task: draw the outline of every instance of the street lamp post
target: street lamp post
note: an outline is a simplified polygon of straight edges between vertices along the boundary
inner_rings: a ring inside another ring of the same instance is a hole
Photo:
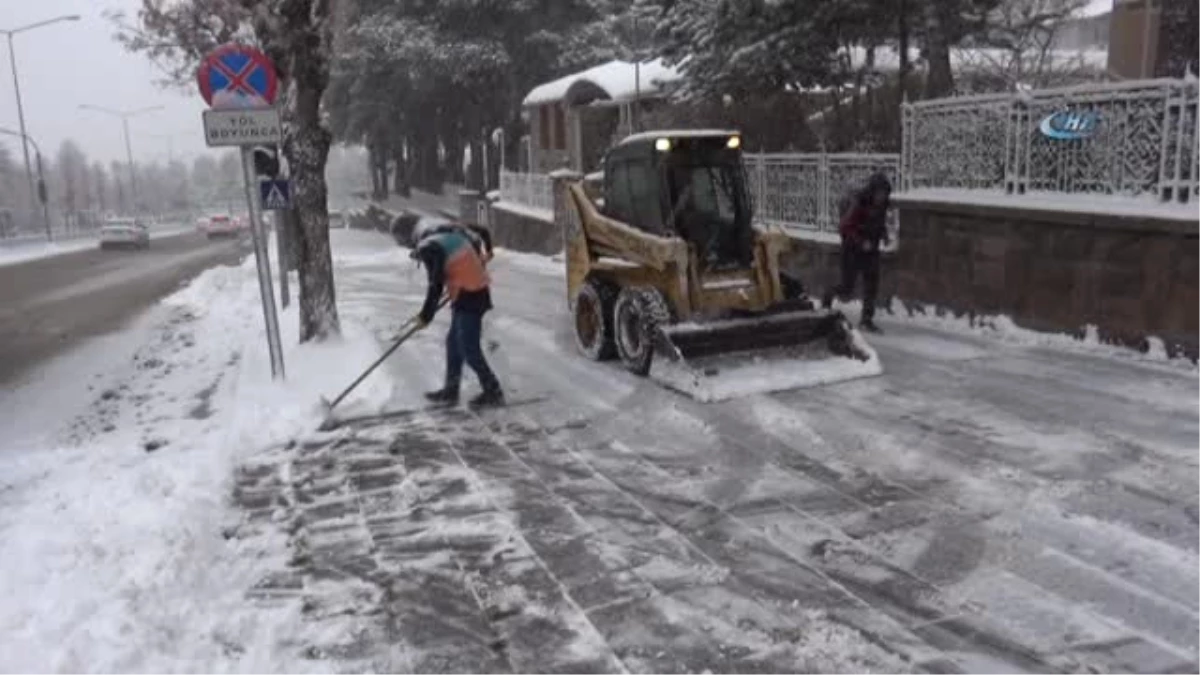
[[[134,213],[136,214],[138,207],[138,196],[136,178],[131,148],[128,121],[131,118],[144,113],[160,110],[165,107],[160,105],[130,110],[119,110],[87,104],[81,104],[79,109],[96,111],[121,118],[127,155],[127,160]]]
[[[33,145],[36,153],[36,157],[38,181],[35,198],[41,203],[47,241],[52,241],[52,232],[49,214],[45,183],[43,172],[42,153],[39,145],[28,135],[0,127],[0,133],[21,138],[23,143],[27,142]]]
[[[0,33],[4,34],[7,39],[16,100],[24,161],[31,198],[31,203],[36,203],[38,196],[34,182],[28,146],[29,138],[27,134],[15,55],[14,36],[20,33],[63,21],[76,21],[80,20],[80,15],[65,15],[11,29],[0,29]]]
[[[181,132],[154,134],[150,135],[154,138],[165,140],[167,152],[167,164],[173,163],[175,159],[173,138],[193,135],[194,132],[189,132],[179,131]]]

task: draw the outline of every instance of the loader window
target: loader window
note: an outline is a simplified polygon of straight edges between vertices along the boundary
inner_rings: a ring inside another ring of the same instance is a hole
[[[710,164],[682,164],[672,167],[673,222],[680,234],[695,246],[702,260],[709,264],[736,263],[745,264],[752,255],[752,234],[749,221],[749,205],[745,197],[740,168],[737,164],[719,162]]]
[[[638,229],[655,234],[663,234],[662,213],[659,191],[659,184],[655,170],[647,160],[638,160],[628,163],[628,175],[634,215],[633,223]]]
[[[629,164],[625,162],[618,162],[606,168],[606,183],[604,211],[605,215],[628,224],[632,219],[634,210],[628,175]]]
[[[606,168],[607,186],[605,198],[605,214],[642,231],[660,235],[664,234],[659,188],[659,184],[654,167],[646,160],[633,160],[614,163],[611,167]]]

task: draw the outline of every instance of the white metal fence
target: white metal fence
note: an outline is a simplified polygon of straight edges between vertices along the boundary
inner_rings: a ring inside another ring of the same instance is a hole
[[[844,197],[863,186],[872,173],[881,172],[888,176],[894,186],[899,184],[900,159],[898,154],[801,153],[797,154],[745,154],[745,160],[748,176],[748,186],[754,200],[756,219],[768,225],[794,231],[836,233],[840,219],[839,206]],[[889,225],[895,231],[895,222]],[[895,219],[894,209],[890,218]]]
[[[928,188],[958,188],[991,190],[1011,194],[1042,193],[1152,197],[1165,202],[1196,203],[1200,186],[1197,159],[1197,81],[1162,79],[995,95],[941,99],[905,104],[903,111],[902,185],[905,190]]]
[[[843,197],[862,186],[873,172],[884,172],[894,185],[898,185],[900,158],[897,154],[810,154],[748,154],[744,156],[747,173],[748,188],[754,201],[756,220],[770,226],[796,232],[801,235],[807,232],[836,233],[840,217],[838,210]],[[501,199],[531,208],[553,210],[552,182],[547,175],[502,171],[501,176]],[[895,229],[895,215],[893,211],[891,227]]]
[[[502,200],[518,204],[530,208],[553,212],[554,206],[552,181],[547,174],[516,172],[502,170],[500,174],[500,192]]]

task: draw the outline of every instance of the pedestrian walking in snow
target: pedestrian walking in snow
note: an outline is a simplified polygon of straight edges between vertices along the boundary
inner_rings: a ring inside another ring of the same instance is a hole
[[[861,275],[863,283],[861,328],[876,333],[882,332],[874,322],[874,317],[880,277],[880,247],[889,243],[889,235],[886,224],[887,212],[890,206],[891,183],[884,173],[876,173],[870,177],[866,185],[852,196],[844,211],[839,228],[841,239],[841,280],[839,285],[825,294],[823,304],[826,309],[831,308],[834,295],[845,302],[854,292],[857,280]]]
[[[483,315],[492,308],[486,264],[492,257],[491,235],[483,228],[466,227],[449,223],[439,224],[420,223],[414,231],[412,256],[426,266],[428,279],[427,295],[418,319],[422,327],[428,325],[434,317],[444,292],[449,296],[452,315],[450,328],[446,338],[446,374],[443,388],[425,395],[430,401],[438,403],[456,403],[459,398],[461,377],[464,362],[475,372],[483,391],[469,402],[474,406],[502,405],[505,401],[501,386],[486,359],[481,346]]]

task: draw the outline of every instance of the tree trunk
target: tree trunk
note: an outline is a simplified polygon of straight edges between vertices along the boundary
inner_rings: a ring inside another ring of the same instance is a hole
[[[950,58],[950,40],[951,18],[948,13],[953,11],[953,3],[946,0],[930,0],[926,14],[926,35],[925,46],[928,70],[924,94],[925,98],[936,98],[948,95],[953,91],[953,76]]]
[[[367,163],[372,185],[370,194],[372,200],[379,200],[382,192],[379,176],[377,169],[377,153],[376,146],[372,143],[368,143],[367,148]]]
[[[908,0],[897,0],[897,25],[899,64],[896,94],[895,118],[892,131],[896,147],[901,146],[903,135],[903,106],[907,99],[907,83],[911,66],[909,53],[910,43],[910,30],[908,18],[909,4]]]
[[[425,134],[420,141],[420,171],[421,179],[420,188],[433,194],[440,194],[442,190],[442,185],[438,154],[438,139],[436,134]]]
[[[905,102],[907,89],[906,84],[911,67],[909,51],[910,47],[910,30],[908,17],[909,5],[908,0],[897,0],[897,26],[899,61],[897,96],[898,106]]]
[[[291,84],[288,94],[284,148],[291,168],[295,199],[300,221],[298,231],[300,341],[321,340],[340,334],[329,234],[329,224],[325,168],[332,139],[331,133],[321,124],[320,103],[329,79],[329,6],[327,0],[282,0],[278,11],[283,21]]]
[[[456,116],[443,115],[443,122],[439,124],[438,133],[445,145],[447,160],[444,174],[447,181],[457,185],[464,185],[464,174],[462,165],[463,151],[463,144],[460,136],[461,130]]]
[[[394,186],[394,191],[396,194],[406,198],[412,196],[408,183],[407,169],[404,154],[404,147],[402,143],[396,143],[392,149],[392,155],[395,167]]]

